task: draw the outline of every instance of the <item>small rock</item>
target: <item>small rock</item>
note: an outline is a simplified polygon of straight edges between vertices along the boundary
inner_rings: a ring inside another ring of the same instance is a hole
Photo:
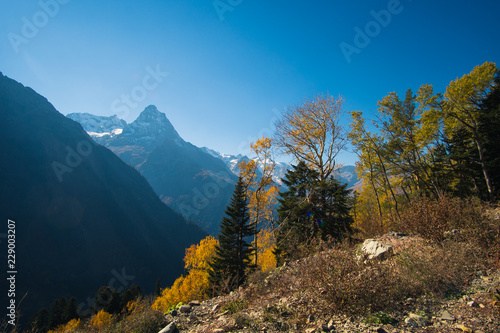
[[[335,330],[335,328],[334,324],[335,324],[334,318],[331,318],[329,322],[327,323],[327,327],[331,332],[331,330]]]
[[[460,325],[456,325],[455,327],[462,330],[464,332],[468,333],[472,333],[473,331],[473,330],[461,324]]]
[[[177,333],[179,332],[177,327],[175,323],[176,322],[172,322],[160,331],[157,333]]]
[[[218,304],[217,304],[213,306],[211,310],[211,312],[215,312],[219,309],[220,305]]]
[[[405,322],[408,326],[413,327],[422,327],[427,326],[428,323],[426,318],[416,314],[411,313],[408,315],[410,316],[405,319]]]
[[[376,332],[379,333],[388,333],[386,330],[381,327],[380,327],[378,328],[377,328]]]
[[[321,326],[323,332],[328,332],[332,331],[332,328],[329,327],[328,323],[323,323]]]
[[[188,303],[190,304],[188,305],[193,306],[200,306],[201,304],[201,302],[197,300],[194,300]]]
[[[215,328],[217,329],[213,329],[212,332],[215,333],[224,333],[225,331],[224,329],[220,328]]]
[[[471,307],[478,307],[478,304],[474,301],[470,301],[466,303],[468,304],[467,305]]]
[[[399,232],[395,232],[393,231],[386,234],[390,237],[392,237],[398,239],[408,236],[408,234],[403,233]]]
[[[410,305],[416,302],[415,301],[413,298],[408,298],[405,303],[406,305]]]
[[[315,333],[316,331],[316,329],[314,328],[307,328],[305,331],[305,333]]]
[[[169,314],[174,317],[178,315],[178,311],[175,309],[174,309],[170,311]]]
[[[181,307],[180,305],[179,311],[182,313],[189,313],[191,310],[191,306],[189,305],[182,305]]]
[[[451,314],[450,312],[445,310],[445,312],[444,310],[441,316],[441,320],[451,321],[455,321],[455,319]]]

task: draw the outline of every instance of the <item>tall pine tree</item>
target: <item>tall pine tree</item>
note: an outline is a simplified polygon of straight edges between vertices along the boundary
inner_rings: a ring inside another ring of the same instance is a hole
[[[251,256],[254,250],[248,242],[248,237],[254,235],[254,229],[248,224],[249,218],[244,182],[240,176],[233,194],[230,204],[226,209],[225,214],[221,222],[221,234],[218,236],[219,244],[216,249],[216,254],[214,259],[210,264],[210,281],[216,292],[226,292],[241,285],[244,281],[249,270],[252,266],[251,261]]]

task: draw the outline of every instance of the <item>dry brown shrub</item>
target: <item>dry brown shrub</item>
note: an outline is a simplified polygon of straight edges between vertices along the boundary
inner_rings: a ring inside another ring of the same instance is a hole
[[[401,215],[401,220],[398,226],[399,231],[410,232],[421,236],[426,239],[437,242],[441,242],[447,238],[453,237],[457,241],[464,241],[483,248],[488,248],[497,244],[499,231],[498,224],[492,219],[487,216],[486,212],[488,208],[486,204],[475,198],[453,198],[443,195],[438,199],[432,199],[428,197],[424,197],[414,198],[404,209]]]
[[[322,302],[324,307],[334,313],[357,314],[380,310],[400,296],[394,293],[394,284],[397,279],[393,261],[366,263],[356,260],[355,249],[347,245],[342,245],[337,248],[321,254],[310,260],[300,262],[300,269],[303,273],[300,286],[313,295],[313,299]]]
[[[432,295],[439,297],[461,291],[469,279],[477,270],[482,268],[482,254],[474,246],[450,241],[441,244],[420,240],[413,243],[412,247],[402,251],[387,261],[360,262],[356,257],[356,248],[347,244],[340,245],[333,249],[296,262],[279,274],[279,282],[274,282],[273,291],[281,290],[283,295],[293,290],[302,292],[307,302],[308,312],[320,312],[343,313],[347,315],[367,314],[376,311],[389,311],[398,306],[409,297],[417,298],[423,295]]]

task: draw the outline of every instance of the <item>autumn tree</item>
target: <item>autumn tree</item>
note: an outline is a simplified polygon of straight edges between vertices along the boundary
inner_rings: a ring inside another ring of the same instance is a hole
[[[158,310],[164,312],[181,302],[186,303],[193,300],[202,300],[207,299],[210,295],[209,272],[210,268],[209,264],[215,255],[215,250],[219,241],[212,236],[207,236],[198,244],[194,244],[187,249],[184,258],[185,268],[188,272],[186,276],[179,277],[170,288],[165,288],[157,298],[152,306],[153,310]]]
[[[451,82],[445,91],[442,107],[444,114],[445,130],[453,136],[453,132],[462,130],[468,132],[475,146],[478,157],[478,162],[481,167],[489,198],[492,200],[494,196],[494,191],[492,182],[488,168],[485,153],[485,140],[481,134],[480,127],[480,118],[484,110],[482,107],[484,102],[495,87],[495,76],[498,70],[495,64],[490,62],[485,62],[484,64],[475,67],[472,72],[461,77]]]
[[[479,130],[484,141],[484,157],[485,157],[495,196],[498,197],[498,191],[500,187],[500,144],[499,146],[500,138],[500,71],[496,74],[494,87],[481,106],[482,111],[479,120]]]
[[[356,165],[359,177],[367,184],[371,187],[376,199],[380,221],[382,221],[383,210],[382,208],[384,199],[391,198],[396,215],[399,219],[400,214],[396,194],[394,187],[394,182],[391,178],[390,170],[384,149],[383,139],[379,135],[369,132],[365,124],[365,120],[360,111],[354,111],[350,113],[352,118],[351,129],[349,137],[356,153],[359,157],[359,161]]]
[[[216,248],[216,254],[210,265],[210,282],[218,292],[225,292],[239,286],[245,281],[248,270],[252,267],[250,258],[253,253],[253,249],[247,241],[247,238],[254,235],[254,228],[249,225],[248,202],[245,192],[245,184],[240,176],[234,191],[233,196],[222,220],[219,237],[219,244]]]
[[[434,92],[432,85],[424,83],[414,95],[410,89],[402,99],[394,91],[378,102],[378,114],[373,123],[373,131],[369,131],[361,111],[351,112],[352,122],[349,137],[353,146],[359,157],[357,170],[364,183],[358,198],[356,228],[385,231],[387,224],[392,222],[392,209],[400,221],[400,203],[408,203],[412,197],[423,194],[437,198],[449,193],[462,196],[488,194],[481,197],[492,199],[494,195],[494,172],[499,166],[494,162],[498,145],[491,142],[498,142],[498,108],[500,97],[497,91],[498,82],[496,66],[490,62],[477,67],[470,73],[450,83],[444,94]],[[369,214],[369,206],[376,202],[380,225],[376,228],[359,222],[364,219],[368,223],[376,222]]]
[[[276,127],[275,140],[277,145],[285,154],[289,154],[295,157],[296,161],[303,161],[311,168],[317,171],[319,179],[324,180],[328,179],[333,173],[336,167],[336,157],[346,144],[346,135],[344,130],[339,124],[342,108],[343,101],[342,97],[336,98],[327,94],[325,95],[317,95],[310,99],[306,99],[301,105],[292,106],[285,109],[280,118],[276,123]]]
[[[276,200],[279,190],[274,181],[273,176],[276,164],[272,155],[272,140],[268,138],[262,137],[255,142],[250,144],[251,150],[255,155],[250,161],[243,160],[239,165],[241,176],[245,185],[246,195],[249,199],[248,208],[250,219],[250,223],[254,229],[254,240],[252,244],[256,250],[259,245],[258,241],[259,237],[259,225],[264,225],[264,227],[272,230]],[[258,255],[261,251],[255,251],[255,255],[254,264],[258,265]]]
[[[102,309],[91,318],[90,323],[91,327],[100,331],[110,326],[113,320],[113,316]]]
[[[275,233],[273,229],[268,228],[264,227],[265,228],[260,229],[257,239],[259,239],[259,244],[258,248],[253,242],[252,245],[255,250],[259,252],[259,260],[257,264],[254,262],[253,264],[257,266],[261,271],[266,272],[274,268],[276,268],[277,262],[275,254],[276,248],[276,244]]]
[[[426,88],[419,89],[418,95],[414,95],[410,88],[406,93],[405,98],[401,99],[394,91],[378,102],[380,115],[378,124],[384,141],[385,156],[393,169],[392,176],[401,178],[399,186],[402,191],[406,189],[423,191],[438,196],[441,190],[438,179],[432,174],[431,170],[438,137],[439,126],[434,119],[427,114],[432,111],[426,103],[417,103],[423,99],[418,96],[424,93]],[[408,199],[407,193],[403,192]]]

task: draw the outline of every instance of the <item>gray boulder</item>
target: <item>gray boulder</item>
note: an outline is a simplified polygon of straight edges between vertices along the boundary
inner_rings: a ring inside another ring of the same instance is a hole
[[[358,259],[365,260],[371,260],[376,259],[381,260],[385,260],[393,255],[393,247],[382,243],[374,239],[368,239],[364,241],[364,242],[361,248],[361,253]]]
[[[157,333],[179,333],[179,331],[175,323],[176,322],[172,322],[160,331]]]

